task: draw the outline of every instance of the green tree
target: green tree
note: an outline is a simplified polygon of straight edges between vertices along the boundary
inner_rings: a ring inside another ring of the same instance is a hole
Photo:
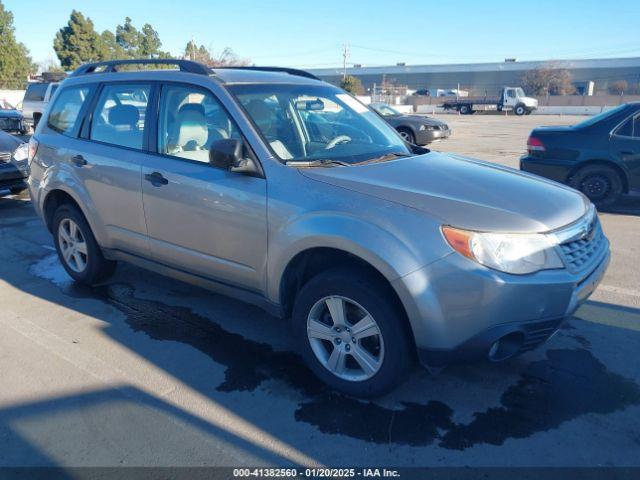
[[[340,87],[354,95],[360,95],[364,93],[364,88],[360,79],[354,76],[347,75],[340,83]]]
[[[132,23],[131,18],[127,17],[126,16],[124,25],[117,25],[115,36],[117,42],[127,55],[128,57],[133,58],[137,57],[139,53],[141,41],[141,34]]]
[[[161,56],[162,52],[160,50],[162,43],[157,32],[150,24],[146,23],[143,27],[140,35],[139,50],[139,54],[144,57],[150,57]]]
[[[100,60],[104,60],[123,59],[127,58],[127,55],[123,48],[117,43],[115,34],[109,30],[105,30],[100,35],[100,40],[99,44],[100,50]]]
[[[5,9],[3,4],[0,0],[0,88],[6,88],[13,89],[24,88],[29,74],[35,72],[36,68],[32,61],[27,48],[15,39],[15,29],[13,25],[13,14],[9,11]]]
[[[93,23],[90,18],[86,17],[80,12],[73,10],[70,16],[68,24],[57,32],[54,41],[54,49],[60,61],[62,67],[67,70],[75,69],[83,63],[102,59],[103,51],[100,35],[95,31]]]

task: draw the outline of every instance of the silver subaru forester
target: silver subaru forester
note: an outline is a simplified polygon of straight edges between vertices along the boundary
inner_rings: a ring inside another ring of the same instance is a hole
[[[83,65],[62,83],[31,141],[29,186],[34,206],[53,235],[59,257],[69,275],[78,282],[95,285],[113,273],[117,261],[124,261],[258,305],[278,316],[290,317],[299,350],[311,370],[331,387],[354,396],[376,396],[388,391],[403,380],[416,359],[433,370],[463,359],[505,360],[546,341],[594,290],[609,263],[609,246],[592,205],[584,196],[568,187],[511,169],[455,155],[445,155],[408,144],[375,113],[347,93],[299,70],[255,67],[212,70],[194,62],[179,60],[115,61]],[[164,69],[131,71],[132,64],[161,64]]]

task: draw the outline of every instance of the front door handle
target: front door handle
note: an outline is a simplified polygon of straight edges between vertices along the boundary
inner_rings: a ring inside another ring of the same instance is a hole
[[[169,183],[167,179],[159,172],[154,172],[150,174],[145,174],[145,180],[149,181],[151,183],[155,186],[166,185]]]
[[[72,163],[77,166],[80,167],[87,165],[87,161],[86,160],[83,156],[78,154],[78,155],[73,156],[71,159]]]

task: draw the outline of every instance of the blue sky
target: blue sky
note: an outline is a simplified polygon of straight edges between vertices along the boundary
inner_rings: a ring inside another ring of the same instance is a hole
[[[128,15],[139,29],[146,21],[159,31],[164,49],[179,55],[190,38],[217,51],[229,46],[239,55],[257,64],[308,67],[326,67],[342,65],[342,44],[350,45],[350,63],[369,65],[386,65],[401,62],[412,64],[501,61],[508,57],[526,60],[640,56],[640,0],[608,1],[576,0],[496,1],[370,0],[366,1],[332,0],[212,0],[82,0],[3,0],[5,7],[14,13],[17,38],[27,45],[36,63],[55,58],[52,43],[55,32],[66,23],[72,9],[78,9],[93,20],[97,30],[112,29]]]

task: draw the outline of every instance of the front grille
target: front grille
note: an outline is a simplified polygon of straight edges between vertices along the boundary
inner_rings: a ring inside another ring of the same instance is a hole
[[[18,119],[6,118],[0,118],[0,130],[7,130],[7,131],[20,129],[20,120]]]
[[[11,157],[11,152],[0,152],[0,163],[7,163],[10,161]]]
[[[568,270],[574,273],[579,272],[585,269],[591,264],[593,259],[600,250],[604,243],[605,238],[600,224],[596,217],[590,232],[585,233],[584,237],[564,243],[559,246],[564,258],[565,264]]]
[[[563,319],[552,319],[554,320],[549,320],[531,323],[525,327],[525,339],[520,349],[521,352],[532,350],[547,340],[559,327]]]

